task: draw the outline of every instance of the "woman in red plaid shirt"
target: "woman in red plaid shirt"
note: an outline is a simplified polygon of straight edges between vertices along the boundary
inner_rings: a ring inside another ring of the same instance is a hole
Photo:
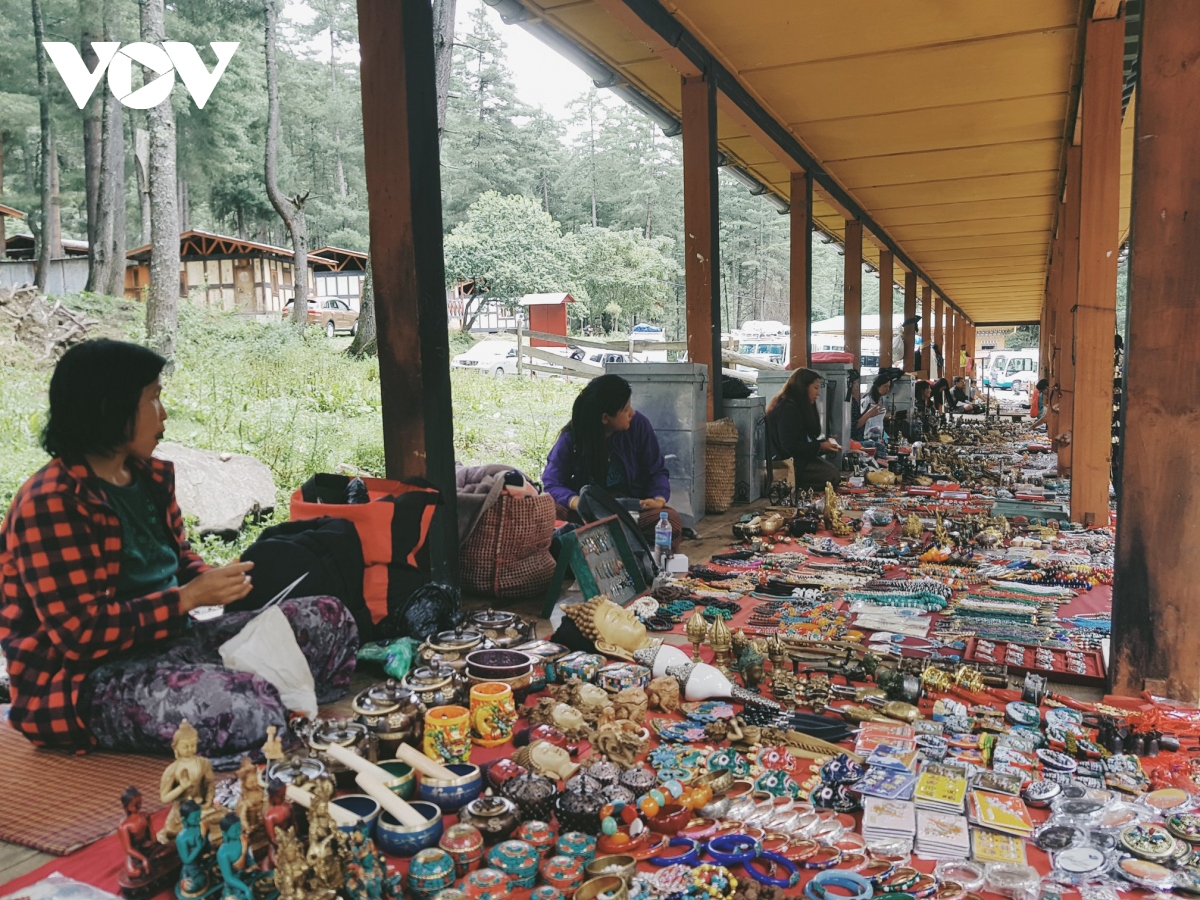
[[[175,729],[185,716],[200,732],[200,753],[220,758],[259,745],[269,725],[284,728],[288,715],[275,688],[260,677],[223,668],[217,650],[255,615],[247,611],[200,622],[188,615],[193,609],[227,605],[250,594],[252,562],[210,568],[188,546],[175,494],[173,464],[153,457],[168,415],[161,401],[163,357],[135,344],[101,340],[75,346],[62,357],[51,379],[49,416],[42,445],[54,458],[20,488],[0,529],[0,647],[6,655],[13,697],[10,722],[36,744],[53,747],[167,752]],[[353,618],[335,597],[307,597],[281,603],[312,670],[320,701],[344,694],[353,672],[358,638]]]

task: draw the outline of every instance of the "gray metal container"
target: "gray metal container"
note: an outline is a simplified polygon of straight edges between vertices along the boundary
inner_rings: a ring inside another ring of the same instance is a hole
[[[756,396],[744,399],[724,399],[724,414],[733,420],[738,430],[738,442],[736,450],[736,465],[735,502],[753,502],[761,497],[766,479],[766,455],[765,404],[763,397]]]
[[[788,370],[760,370],[757,374],[756,386],[757,390],[757,396],[761,397],[768,407],[773,398],[782,390],[792,373]]]
[[[843,362],[834,363],[814,363],[809,367],[819,373],[825,381],[818,402],[826,437],[833,438],[843,448],[843,452],[837,454],[834,463],[840,468],[844,452],[849,448],[851,439],[852,413],[850,400],[848,372],[850,364]]]
[[[689,363],[606,363],[606,371],[620,376],[631,384],[633,408],[644,414],[654,427],[670,478],[672,495],[668,504],[679,513],[685,525],[692,526],[704,515],[706,483],[706,439],[708,366]]]

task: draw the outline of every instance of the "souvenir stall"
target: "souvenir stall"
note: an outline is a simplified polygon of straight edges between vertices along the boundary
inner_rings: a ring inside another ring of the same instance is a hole
[[[729,550],[676,576],[643,580],[613,522],[581,530],[573,558],[582,591],[548,638],[512,612],[485,610],[422,644],[404,677],[381,680],[353,698],[353,718],[297,722],[292,748],[271,735],[259,766],[248,758],[235,777],[221,780],[195,752],[194,730],[183,722],[160,788],[171,809],[152,823],[133,789],[124,796],[119,889],[127,898],[413,898],[417,900],[744,900],[803,895],[813,900],[1078,896],[1091,900],[1140,891],[1200,891],[1197,743],[1200,714],[1145,696],[1084,703],[1061,692],[1061,684],[1102,685],[1113,537],[1108,529],[1076,531],[1056,517],[1068,485],[1054,477],[1053,457],[1016,426],[988,422],[936,426],[934,442],[896,447],[891,471],[865,467],[839,490],[795,497],[735,524]]]

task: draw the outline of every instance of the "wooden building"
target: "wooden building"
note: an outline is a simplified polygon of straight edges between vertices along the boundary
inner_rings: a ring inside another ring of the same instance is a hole
[[[335,298],[343,300],[356,312],[360,309],[362,292],[365,281],[368,255],[361,252],[328,246],[313,251],[316,257],[332,261],[329,263],[319,262],[314,265],[315,283],[315,296],[322,298]]]
[[[568,323],[567,304],[576,302],[569,293],[538,293],[524,295],[517,303],[528,310],[529,329],[533,331],[566,336]],[[565,342],[561,344],[538,339],[530,339],[530,346],[538,347],[545,346],[566,346]]]
[[[27,232],[9,236],[4,243],[4,258],[12,260],[36,260],[36,243],[33,235]],[[86,257],[88,253],[88,244],[86,240],[64,239],[62,241],[64,258],[79,257]],[[8,208],[0,208],[1,212]]]
[[[291,249],[198,230],[190,230],[180,234],[180,296],[193,298],[210,306],[252,315],[267,315],[280,312],[294,294],[294,255]],[[135,263],[126,267],[125,297],[141,300],[149,284],[150,244],[129,251],[127,258]],[[315,285],[315,268],[334,266],[335,262],[319,255],[309,254],[309,285]]]

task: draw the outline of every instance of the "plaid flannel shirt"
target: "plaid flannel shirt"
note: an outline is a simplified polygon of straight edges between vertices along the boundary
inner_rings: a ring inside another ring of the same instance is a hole
[[[20,488],[0,529],[0,647],[7,659],[12,691],[11,724],[37,745],[70,748],[82,753],[95,743],[81,715],[79,693],[88,671],[113,654],[179,634],[187,623],[178,587],[120,602],[115,597],[122,547],[120,522],[85,464],[69,465],[56,457]],[[127,465],[144,475],[179,550],[181,584],[208,568],[186,543],[182,515],[175,498],[173,464],[157,459],[142,461],[130,458]]]

